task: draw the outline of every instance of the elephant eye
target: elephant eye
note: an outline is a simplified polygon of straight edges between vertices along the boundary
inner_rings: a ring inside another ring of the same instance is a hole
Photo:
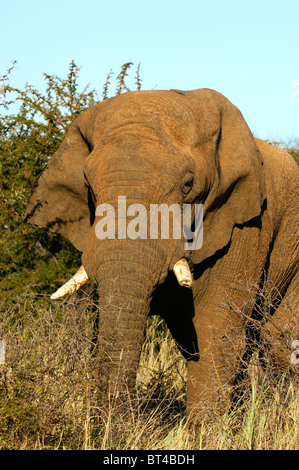
[[[194,179],[193,176],[186,181],[185,182],[182,187],[182,190],[184,194],[185,194],[189,193],[193,186]]]

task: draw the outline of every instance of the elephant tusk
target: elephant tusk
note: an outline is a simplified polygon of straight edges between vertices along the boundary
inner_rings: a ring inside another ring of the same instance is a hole
[[[53,294],[51,295],[50,299],[52,300],[56,300],[64,297],[68,297],[72,295],[73,294],[88,281],[88,276],[83,266],[81,266],[74,276],[62,286]]]
[[[182,258],[174,265],[173,270],[174,273],[180,286],[186,287],[188,288],[192,288],[192,284],[193,280],[192,279],[192,275],[187,260],[184,258]]]

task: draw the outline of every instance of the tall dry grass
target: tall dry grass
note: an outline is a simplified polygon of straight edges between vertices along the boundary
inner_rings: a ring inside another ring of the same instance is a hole
[[[5,300],[0,307],[1,315],[0,338],[4,339],[6,347],[6,363],[0,366],[0,449],[99,449],[146,450],[249,449],[299,449],[299,407],[297,378],[285,373],[278,379],[268,374],[261,375],[253,366],[248,383],[248,398],[242,406],[196,423],[185,415],[186,365],[162,320],[158,316],[149,319],[137,380],[137,394],[125,416],[116,412],[112,407],[105,420],[99,421],[98,389],[99,383],[94,373],[99,358],[93,354],[93,324],[95,316],[92,299],[86,294],[83,307],[75,296],[69,301],[55,306],[29,289],[15,301]]]

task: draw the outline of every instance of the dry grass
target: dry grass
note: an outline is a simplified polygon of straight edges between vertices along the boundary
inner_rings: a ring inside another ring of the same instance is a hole
[[[1,307],[0,337],[6,342],[6,363],[0,367],[0,449],[109,449],[136,450],[257,449],[299,449],[299,407],[297,378],[290,379],[287,373],[276,379],[268,375],[260,376],[253,367],[249,382],[248,399],[242,408],[237,408],[232,412],[228,410],[221,416],[195,423],[185,416],[185,402],[186,365],[161,319],[157,317],[149,320],[137,381],[137,397],[124,417],[112,410],[104,421],[98,421],[98,382],[94,374],[98,358],[92,355],[93,337],[93,315],[92,302],[86,299],[88,307],[83,309],[77,304],[64,303],[57,307],[28,290],[17,302],[4,302]]]

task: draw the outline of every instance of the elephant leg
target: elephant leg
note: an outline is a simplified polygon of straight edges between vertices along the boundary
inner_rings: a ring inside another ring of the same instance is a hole
[[[206,412],[219,411],[229,404],[232,398],[236,400],[242,398],[244,379],[253,352],[259,347],[261,351],[267,351],[267,356],[275,370],[287,371],[290,367],[297,370],[299,366],[297,362],[299,333],[299,303],[298,286],[299,274],[292,281],[278,307],[264,320],[260,315],[259,321],[252,317],[252,312],[258,312],[257,307],[251,309],[252,300],[246,299],[237,305],[248,305],[248,311],[235,307],[231,309],[222,301],[222,308],[216,307],[217,303],[211,299],[210,304],[214,303],[215,307],[198,313],[194,320],[194,324],[198,339],[200,358],[198,362],[189,361],[188,366],[188,375],[187,394],[188,408],[200,415]]]
[[[299,367],[293,360],[293,349],[299,349],[293,345],[299,340],[299,272],[293,279],[284,295],[283,299],[279,299],[280,303],[277,309],[269,315],[265,311],[265,321],[261,321],[261,330],[260,334],[262,344],[264,345],[263,352],[268,360],[268,367],[272,367],[276,370],[285,371],[294,366]],[[263,361],[265,364],[265,357]]]
[[[199,362],[189,361],[188,366],[187,401],[188,409],[194,411],[198,416],[214,410],[218,412],[231,403],[231,396],[236,374],[242,363],[246,349],[246,342],[245,327],[244,323],[240,317],[232,312],[226,312],[225,308],[216,312],[213,308],[201,315],[197,316],[194,323],[198,338],[200,357]]]

